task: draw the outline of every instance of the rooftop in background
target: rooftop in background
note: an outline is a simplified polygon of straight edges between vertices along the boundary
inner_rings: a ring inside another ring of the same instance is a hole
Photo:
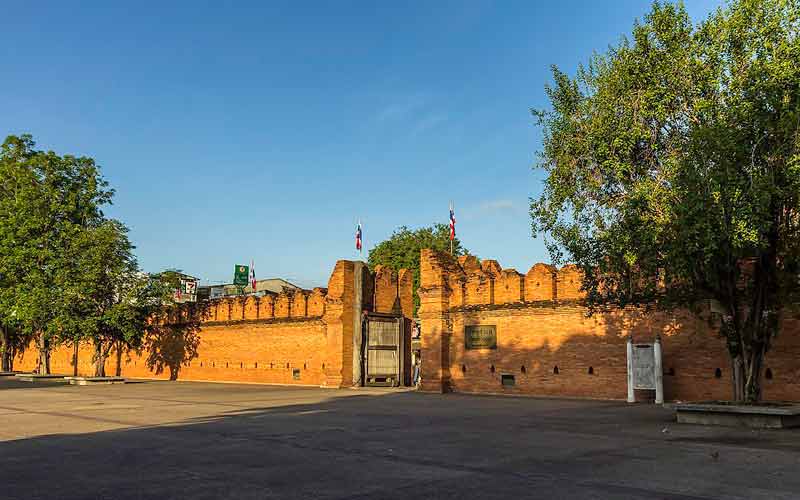
[[[260,292],[265,291],[279,293],[285,288],[292,289],[299,289],[302,288],[286,280],[279,278],[268,278],[270,279],[256,280],[256,288],[255,292]],[[249,285],[244,288],[245,293],[253,293],[252,287]]]
[[[250,285],[243,288],[244,294],[252,294],[263,295],[267,293],[279,293],[285,289],[299,290],[300,287],[286,280],[279,278],[268,278],[270,279],[257,280],[255,293]],[[198,292],[199,298],[216,298],[228,296],[236,296],[241,294],[238,286],[231,284],[219,284],[199,287]]]

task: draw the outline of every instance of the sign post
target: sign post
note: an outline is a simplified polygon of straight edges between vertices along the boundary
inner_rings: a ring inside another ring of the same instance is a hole
[[[235,266],[235,268],[233,284],[239,288],[241,294],[244,295],[244,289],[249,283],[249,266],[240,264]]]

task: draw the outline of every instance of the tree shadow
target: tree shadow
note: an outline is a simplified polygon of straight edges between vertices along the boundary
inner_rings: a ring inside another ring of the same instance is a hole
[[[729,360],[724,339],[720,338],[707,316],[689,311],[663,311],[629,308],[623,310],[599,310],[589,317],[582,305],[554,303],[511,303],[498,306],[466,306],[450,312],[453,328],[444,376],[449,378],[449,389],[460,392],[625,400],[627,395],[627,366],[626,343],[629,337],[636,343],[649,343],[660,337],[662,341],[663,380],[666,400],[723,400],[732,398]],[[774,379],[765,381],[764,398],[778,400],[800,400],[800,369],[787,369],[784,357],[800,349],[796,338],[786,353],[767,357],[767,364],[773,366]],[[467,349],[464,340],[464,325],[497,325],[497,349]],[[653,400],[654,391],[636,391],[637,401]],[[776,365],[784,366],[778,380]]]
[[[65,380],[61,379],[49,380],[45,380],[34,382],[28,382],[17,380],[13,377],[0,377],[0,391],[20,389],[43,389],[52,388],[57,386],[62,387],[68,387],[69,385]]]
[[[146,357],[145,361],[148,368],[157,376],[169,371],[169,380],[177,380],[183,366],[188,366],[191,361],[198,357],[198,350],[201,340],[199,333],[201,328],[201,319],[206,313],[208,309],[208,302],[184,304],[174,308],[155,318],[147,330],[141,350],[145,351]]]

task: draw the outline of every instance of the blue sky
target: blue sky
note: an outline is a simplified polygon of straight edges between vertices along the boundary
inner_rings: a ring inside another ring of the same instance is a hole
[[[449,200],[455,200],[459,236],[470,252],[524,272],[536,262],[549,260],[541,241],[531,238],[527,199],[540,191],[541,176],[531,168],[542,139],[527,110],[546,106],[544,90],[552,63],[568,71],[617,40],[649,9],[649,2],[628,0],[609,2],[564,0],[557,2],[510,1],[328,2],[0,2],[0,135],[32,133],[40,148],[95,157],[118,194],[108,213],[129,225],[140,263],[147,272],[174,266],[208,281],[231,281],[234,265],[255,259],[258,278],[282,276],[305,286],[324,285],[336,259],[355,259],[353,235],[357,218],[362,219],[366,250],[389,235],[398,225],[418,226],[447,221]],[[697,21],[719,3],[710,0],[687,1],[687,9]]]

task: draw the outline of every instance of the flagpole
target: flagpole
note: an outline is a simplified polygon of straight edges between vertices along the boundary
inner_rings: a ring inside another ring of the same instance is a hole
[[[453,241],[454,239],[453,234],[454,228],[453,230],[451,226],[450,249],[451,257],[453,254]],[[452,201],[450,203],[451,220],[450,223],[452,227],[452,214],[454,209],[454,205]]]

